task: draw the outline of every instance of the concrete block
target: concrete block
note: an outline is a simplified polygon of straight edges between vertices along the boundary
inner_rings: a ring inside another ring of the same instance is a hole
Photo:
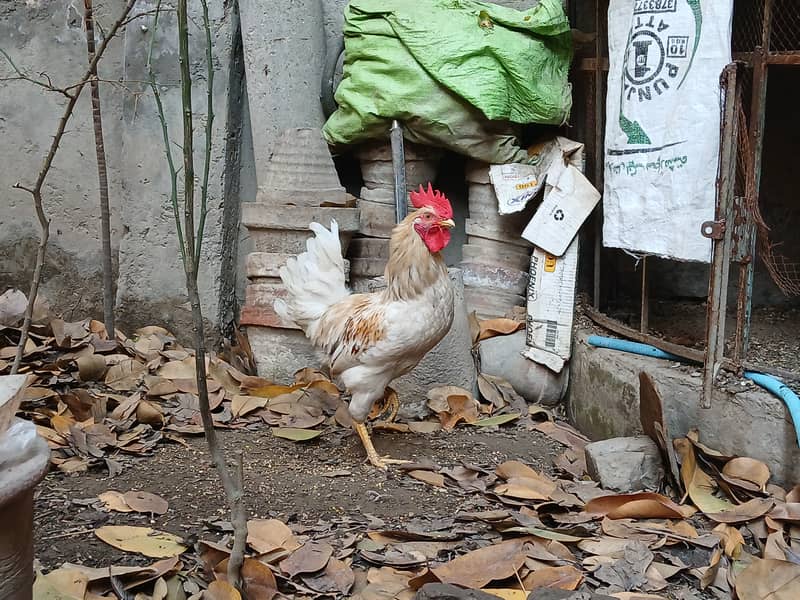
[[[484,319],[499,317],[503,317],[513,311],[514,307],[524,306],[526,301],[525,297],[502,289],[488,287],[466,286],[464,291],[468,312],[475,311],[479,318]]]
[[[390,238],[392,231],[397,223],[396,218],[396,208],[393,203],[389,204],[362,199],[358,200],[358,206],[360,210],[360,233],[367,236],[385,239]],[[409,213],[416,210],[409,201],[408,208]]]
[[[473,287],[489,287],[498,288],[519,295],[525,294],[528,284],[529,275],[526,271],[510,269],[497,265],[490,265],[465,261],[460,264],[463,274],[465,285]]]
[[[568,398],[569,412],[575,426],[594,440],[620,436],[633,436],[641,433],[639,409],[639,372],[647,371],[663,398],[664,414],[668,429],[674,437],[683,436],[693,427],[698,427],[701,441],[725,454],[751,457],[766,462],[777,484],[794,485],[800,478],[800,453],[791,419],[782,401],[765,391],[753,386],[742,387],[742,392],[734,394],[720,389],[714,391],[710,410],[700,407],[702,378],[692,376],[686,369],[676,368],[672,362],[610,350],[591,347],[586,341],[591,332],[577,329],[573,343],[571,383]]]
[[[465,223],[466,235],[498,241],[521,248],[528,248],[533,247],[531,243],[521,237],[522,230],[512,224],[506,225],[498,225],[491,220],[476,218],[468,218]],[[473,243],[471,239],[469,243]]]
[[[340,181],[327,144],[323,138],[320,129],[309,127],[289,128],[282,132],[275,145],[272,155],[263,172],[263,177],[258,186],[264,190],[281,190],[292,192],[303,190],[322,192],[345,193]]]
[[[530,254],[523,251],[517,251],[514,246],[509,246],[510,249],[500,248],[488,248],[472,244],[464,244],[461,248],[463,261],[473,263],[487,265],[497,265],[509,269],[513,269],[519,271],[528,271],[530,262]]]
[[[264,2],[257,0],[240,0],[239,5],[247,88],[247,98],[250,112],[256,175],[259,185],[265,182],[267,165],[281,132],[293,127],[321,127],[324,121],[319,95],[325,55],[325,42],[322,3],[318,0],[273,0],[266,11]]]
[[[480,371],[485,374],[500,377],[509,382],[515,390],[529,402],[550,406],[558,404],[565,396],[569,380],[569,364],[565,365],[560,374],[553,373],[550,369],[526,358],[521,354],[525,349],[526,334],[524,330],[505,336],[498,336],[482,341],[479,348],[480,364]]]
[[[303,332],[299,330],[283,329],[261,326],[246,326],[247,334],[253,353],[259,375],[277,383],[286,384],[293,382],[293,376],[296,371],[305,367],[319,367],[321,363],[320,358]]]
[[[585,448],[588,474],[603,487],[602,488],[624,493],[640,491],[657,491],[664,474],[662,460],[658,447],[648,436],[614,438],[590,443]]]

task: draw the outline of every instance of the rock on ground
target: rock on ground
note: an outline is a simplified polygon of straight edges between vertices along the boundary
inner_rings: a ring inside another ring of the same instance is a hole
[[[612,438],[588,444],[585,449],[588,474],[599,483],[602,488],[625,493],[630,492],[657,489],[664,475],[662,459],[659,449],[648,436]]]

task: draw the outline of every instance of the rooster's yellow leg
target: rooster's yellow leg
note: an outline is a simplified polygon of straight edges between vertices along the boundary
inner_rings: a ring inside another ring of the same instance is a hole
[[[386,470],[388,464],[407,464],[409,461],[379,456],[374,447],[366,427],[363,423],[353,423],[354,428],[358,434],[366,451],[368,459],[373,466],[382,470]]]

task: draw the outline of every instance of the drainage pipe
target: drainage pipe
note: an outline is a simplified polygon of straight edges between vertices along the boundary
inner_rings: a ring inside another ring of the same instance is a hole
[[[779,380],[769,375],[750,371],[745,371],[744,376],[766,390],[783,400],[789,411],[795,427],[798,444],[800,446],[800,398],[787,386]]]
[[[788,410],[794,426],[798,444],[800,447],[800,398],[787,386],[779,380],[769,375],[746,370],[744,374],[746,379],[750,380],[779,398],[784,402]],[[665,352],[651,345],[614,338],[592,335],[587,340],[590,345],[597,347],[668,360],[683,361],[681,357]]]

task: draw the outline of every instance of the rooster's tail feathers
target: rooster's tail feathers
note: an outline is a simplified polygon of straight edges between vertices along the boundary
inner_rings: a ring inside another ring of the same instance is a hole
[[[342,254],[337,222],[332,219],[330,231],[315,221],[308,226],[316,236],[307,240],[307,251],[294,258],[290,258],[287,263],[279,272],[287,292],[286,300],[276,299],[274,306],[277,313],[284,319],[294,322],[304,330],[308,336],[312,337],[316,323],[329,307],[348,296],[349,292],[345,284],[344,261]]]

